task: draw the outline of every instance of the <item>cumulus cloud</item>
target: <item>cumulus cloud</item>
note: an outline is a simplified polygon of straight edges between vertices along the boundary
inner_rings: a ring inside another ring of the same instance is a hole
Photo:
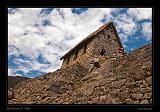
[[[144,38],[148,41],[152,39],[152,23],[150,22],[146,22],[142,24],[142,33]]]
[[[152,8],[129,8],[128,13],[131,17],[132,16],[136,17],[137,20],[148,19],[152,19]]]
[[[58,59],[83,39],[91,33],[110,20],[112,20],[115,24],[122,42],[125,43],[129,41],[129,37],[135,33],[137,29],[137,21],[145,19],[151,19],[152,11],[151,9],[143,9],[135,8],[127,9],[121,8],[123,9],[101,8],[75,9],[73,8],[44,8],[46,9],[40,8],[23,8],[13,9],[9,8],[8,11],[8,54],[9,57],[13,57],[8,61],[12,62],[8,69],[8,75],[14,75],[23,73],[27,77],[31,72],[36,73],[37,70],[38,75],[44,73],[51,72],[57,69],[61,66],[62,61]],[[146,40],[151,39],[151,33],[152,26],[151,28],[151,23],[143,23],[141,31]],[[42,55],[42,60],[45,59],[44,63],[40,61],[39,56]],[[12,66],[16,64],[18,65],[13,68]],[[22,55],[22,58],[19,58],[19,55]],[[116,12],[113,16],[112,12]],[[35,77],[33,75],[29,77]],[[120,10],[125,10],[124,12]],[[125,48],[127,46],[124,44]],[[20,71],[22,72],[15,72]]]

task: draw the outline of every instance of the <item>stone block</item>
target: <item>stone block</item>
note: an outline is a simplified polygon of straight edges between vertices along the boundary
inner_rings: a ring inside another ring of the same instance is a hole
[[[8,91],[8,99],[12,99],[13,97],[13,93],[10,91]]]
[[[144,93],[151,92],[152,91],[152,87],[147,87],[145,88],[140,88],[140,92]]]
[[[66,88],[65,90],[64,86],[62,82],[52,82],[49,87],[49,90],[51,90],[59,94],[65,93],[66,92]]]
[[[118,88],[125,84],[126,80],[127,79],[121,79],[123,80],[115,81],[111,83],[112,87]]]
[[[111,91],[111,96],[114,97],[118,97],[120,93],[120,89],[115,89]]]
[[[152,97],[150,100],[150,104],[152,104]]]
[[[134,99],[138,100],[143,98],[143,94],[138,93],[140,94],[136,93],[132,93],[132,99]]]
[[[142,87],[148,87],[149,86],[147,82],[144,80],[143,80],[141,85],[139,86]]]
[[[143,97],[145,99],[150,99],[152,97],[152,93],[150,91],[149,93],[145,93]]]
[[[140,102],[138,100],[133,103],[135,104],[139,104]]]
[[[126,103],[129,104],[134,104],[134,100],[130,99],[132,98],[129,98],[125,99]]]
[[[149,102],[146,98],[145,100],[143,100],[139,103],[142,104],[149,104]]]
[[[146,78],[146,82],[147,82],[149,86],[152,85],[152,76]]]
[[[128,88],[124,90],[119,94],[121,100],[124,100],[130,97],[131,94],[130,93]]]

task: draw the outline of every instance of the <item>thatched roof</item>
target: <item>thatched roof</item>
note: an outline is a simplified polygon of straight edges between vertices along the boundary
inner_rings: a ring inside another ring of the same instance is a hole
[[[95,31],[85,38],[75,46],[73,48],[60,58],[60,60],[64,59],[66,57],[71,54],[75,51],[80,47],[84,45],[82,44],[84,44],[90,40],[94,37],[96,36],[94,35],[96,35],[101,31],[111,24],[113,24],[114,27],[114,25],[112,21],[109,21],[109,22],[100,27],[99,29]],[[118,35],[117,33],[118,40],[121,46],[122,46],[118,36]],[[116,31],[115,27],[112,28]]]

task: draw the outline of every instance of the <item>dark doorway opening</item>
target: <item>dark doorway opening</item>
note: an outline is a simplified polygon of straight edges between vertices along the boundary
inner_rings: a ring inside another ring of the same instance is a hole
[[[101,56],[105,55],[106,51],[105,49],[102,49],[100,54]]]

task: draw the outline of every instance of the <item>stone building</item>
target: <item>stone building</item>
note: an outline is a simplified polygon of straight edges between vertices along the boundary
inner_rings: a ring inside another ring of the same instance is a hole
[[[114,23],[111,21],[108,22],[108,23],[100,27],[99,29],[92,33],[84,39],[74,47],[68,52],[64,55],[62,56],[60,60],[64,59],[63,60],[62,67],[60,68],[65,68],[65,67],[77,62],[85,66],[86,62],[93,58],[98,57],[101,55],[103,55],[105,52],[105,56],[110,56],[108,57],[117,56],[117,57],[123,55],[123,53],[119,51],[124,48],[123,47],[120,41],[120,39],[116,30]]]
[[[8,90],[8,104],[153,104],[152,101],[153,96],[152,95],[152,44],[147,45],[137,49],[126,55],[123,48],[113,23],[109,22],[87,37],[78,44],[61,58],[65,60],[63,60],[62,69],[59,69],[53,72],[48,73],[39,77],[28,79],[19,83],[13,87]],[[95,65],[95,62],[98,62],[98,65]],[[94,64],[94,66],[91,65]]]

